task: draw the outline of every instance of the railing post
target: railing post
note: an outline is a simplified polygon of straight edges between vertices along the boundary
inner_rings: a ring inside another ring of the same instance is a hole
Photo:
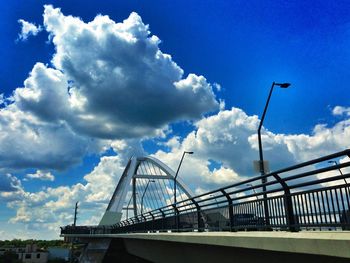
[[[153,214],[150,212],[148,213],[151,215],[152,219],[152,231],[154,231],[154,219],[155,219]]]
[[[136,232],[139,224],[139,221],[136,217],[135,220],[136,218],[136,223],[131,225],[128,229],[129,229],[130,232]]]
[[[296,229],[295,215],[294,217],[293,205],[290,191],[289,187],[286,183],[278,174],[274,173],[272,175],[281,185],[284,191],[284,202],[286,217],[288,227],[289,231],[294,232],[298,232],[297,227]]]
[[[164,225],[165,217],[165,213],[160,209],[162,208],[157,209],[161,212],[162,216],[162,230],[164,230]]]
[[[294,213],[292,200],[289,188],[288,187],[285,191],[285,198],[284,200],[286,209],[287,217],[287,223],[290,231],[293,232],[298,232],[297,228],[296,227],[295,217]]]
[[[229,215],[230,227],[230,232],[235,231],[234,226],[234,220],[233,207],[233,203],[231,197],[224,191],[226,190],[221,189],[221,191],[226,198],[228,202]]]
[[[146,217],[142,214],[141,215],[144,220],[144,229],[146,232],[146,227],[147,221]]]
[[[175,227],[177,232],[179,232],[179,212],[175,204],[173,204],[173,206],[175,215],[174,219],[175,217]]]
[[[130,220],[132,223],[132,224],[129,228],[129,232],[130,230],[133,231],[135,227],[135,222],[131,217]]]
[[[121,222],[121,225],[122,229],[127,230],[126,225],[126,221],[125,220]]]
[[[191,200],[196,207],[197,213],[197,221],[198,229],[196,229],[200,232],[202,231],[201,228],[203,227],[204,230],[203,222],[204,224],[203,220],[203,217],[201,209],[197,202],[193,199],[195,198],[191,198]]]

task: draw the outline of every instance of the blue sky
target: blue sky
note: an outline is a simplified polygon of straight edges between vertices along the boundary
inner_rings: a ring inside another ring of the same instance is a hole
[[[350,136],[350,104],[347,89],[350,64],[350,2],[344,1],[88,1],[1,1],[0,6],[2,40],[0,44],[0,134],[0,231],[2,238],[57,238],[58,226],[72,222],[72,213],[75,201],[81,201],[81,223],[97,223],[130,154],[152,154],[175,169],[183,150],[192,150],[196,153],[184,163],[182,178],[196,193],[254,175],[252,161],[258,158],[256,130],[272,81],[293,83],[289,89],[274,91],[264,125],[263,137],[266,157],[273,169],[348,148]],[[47,231],[38,231],[41,226]]]

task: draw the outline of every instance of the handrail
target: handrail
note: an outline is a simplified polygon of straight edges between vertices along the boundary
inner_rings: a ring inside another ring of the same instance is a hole
[[[313,227],[340,227],[350,230],[350,202],[349,198],[350,188],[348,184],[341,184],[336,182],[350,177],[350,173],[343,173],[322,178],[317,176],[334,171],[338,171],[342,168],[350,167],[350,161],[326,167],[323,162],[336,158],[347,156],[350,158],[350,149],[342,151],[305,162],[272,172],[265,175],[252,178],[223,187],[165,206],[134,216],[115,225],[107,226],[102,231],[118,232],[129,231],[146,231],[148,224],[152,224],[149,230],[164,230],[164,227],[171,230],[182,231],[190,229],[202,230],[218,224],[215,229],[235,231],[242,229],[269,229],[276,228],[281,230],[298,231],[302,228]],[[75,228],[76,232],[84,231],[88,228],[94,228],[95,233],[101,227],[77,227],[67,226],[60,231],[64,234],[68,228],[70,233]],[[269,209],[270,218],[265,218],[261,210]],[[256,192],[256,189],[260,189],[264,186],[268,189],[264,192]],[[273,178],[264,183],[260,183],[262,178]],[[162,228],[157,229],[157,221],[161,222]],[[172,225],[171,218],[175,219],[176,225]],[[265,224],[268,220],[272,220],[271,224]],[[296,172],[286,176],[282,174]],[[256,184],[249,187],[245,187],[252,183]],[[335,185],[323,185],[331,183]],[[254,193],[246,193],[251,190]],[[303,170],[298,172],[298,168]]]

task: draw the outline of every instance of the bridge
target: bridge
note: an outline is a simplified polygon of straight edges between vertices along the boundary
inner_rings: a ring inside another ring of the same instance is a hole
[[[350,150],[345,150],[239,182],[199,195],[194,195],[179,178],[175,180],[175,172],[160,161],[152,157],[131,157],[114,192],[107,208],[99,224],[95,226],[81,226],[69,225],[61,228],[61,236],[68,240],[88,244],[81,258],[81,262],[112,262],[126,253],[137,257],[138,262],[198,262],[212,262],[216,259],[226,263],[238,261],[249,262],[265,261],[274,262],[316,261],[321,262],[350,262],[350,186],[348,182],[350,175]]]

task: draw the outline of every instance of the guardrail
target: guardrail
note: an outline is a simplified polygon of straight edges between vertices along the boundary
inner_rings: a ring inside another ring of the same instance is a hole
[[[99,234],[158,231],[228,231],[251,230],[275,230],[296,231],[313,229],[328,230],[350,230],[350,186],[346,179],[350,177],[350,149],[272,172],[263,176],[256,177],[246,180],[178,202],[175,204],[159,208],[124,220],[116,224],[107,226],[67,226],[61,228],[61,234]],[[262,183],[262,178],[266,178],[266,183]],[[261,190],[266,186],[266,191]],[[341,160],[340,163],[333,160]]]

